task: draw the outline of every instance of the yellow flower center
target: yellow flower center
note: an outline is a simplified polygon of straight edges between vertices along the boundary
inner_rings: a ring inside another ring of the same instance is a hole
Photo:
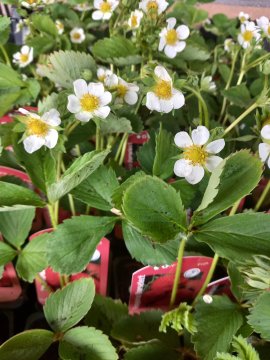
[[[131,18],[131,25],[132,27],[136,27],[138,24],[137,16],[136,15],[132,15]]]
[[[99,75],[98,78],[99,81],[104,82],[104,81],[106,77],[106,76],[104,73],[103,75]]]
[[[100,5],[100,9],[103,13],[110,12],[111,10],[111,5],[109,4],[110,3],[104,2]]]
[[[117,87],[117,95],[122,98],[124,98],[127,92],[128,88],[123,84],[119,84]]]
[[[58,21],[57,23],[56,21],[56,26],[58,30],[60,30],[64,29],[64,26],[62,22]]]
[[[81,34],[77,32],[78,33],[74,33],[73,36],[73,38],[77,40],[81,38]]]
[[[240,18],[240,22],[243,23],[247,20],[246,17],[242,16]]]
[[[267,31],[268,35],[270,35],[270,26],[268,26]]]
[[[243,33],[243,37],[245,41],[250,42],[252,40],[253,36],[253,32],[249,30],[247,30]]]
[[[41,120],[30,117],[29,116],[27,123],[26,122],[27,130],[27,134],[30,135],[34,135],[42,137],[46,136],[49,130],[49,125],[42,121]]]
[[[23,63],[27,62],[29,58],[29,55],[27,54],[20,54],[20,61]]]
[[[167,31],[166,38],[166,43],[169,45],[175,45],[178,39],[176,30],[175,29],[171,29]]]
[[[156,1],[149,1],[147,5],[147,8],[148,12],[153,11],[157,11],[158,9],[158,5]]]
[[[204,165],[206,161],[208,155],[206,151],[201,146],[195,145],[191,145],[193,146],[188,147],[185,149],[183,154],[185,159],[191,161],[192,165]]]
[[[171,83],[170,81],[160,80],[156,85],[154,89],[155,94],[161,99],[169,100],[172,96],[172,88]]]
[[[99,98],[96,96],[89,94],[84,94],[80,100],[80,103],[83,110],[88,112],[92,112],[96,110],[99,106]]]

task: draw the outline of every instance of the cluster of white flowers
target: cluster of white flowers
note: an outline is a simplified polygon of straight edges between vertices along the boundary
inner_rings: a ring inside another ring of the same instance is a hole
[[[259,144],[259,155],[262,161],[263,162],[267,162],[267,165],[270,169],[270,146],[269,142],[270,138],[270,125],[264,125],[261,131],[261,136],[264,142]]]
[[[22,68],[25,67],[30,64],[33,60],[33,48],[26,45],[24,45],[20,50],[20,51],[15,53],[13,56],[13,63],[14,63],[20,67]]]
[[[210,134],[208,129],[204,126],[199,126],[192,131],[191,136],[186,132],[182,131],[176,134],[174,140],[176,145],[183,150],[182,157],[181,159],[176,161],[174,168],[174,172],[178,177],[183,177],[191,184],[196,184],[200,182],[204,176],[206,168],[210,173],[221,163],[222,159],[221,157],[215,155],[223,149],[225,145],[224,139],[220,139],[210,142],[209,143]]]

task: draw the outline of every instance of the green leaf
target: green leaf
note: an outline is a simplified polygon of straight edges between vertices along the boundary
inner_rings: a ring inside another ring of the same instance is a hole
[[[103,162],[110,151],[109,149],[102,151],[94,151],[87,153],[80,157],[75,160],[62,176],[58,182],[54,183],[49,187],[48,191],[48,195],[51,202],[55,202],[69,192],[83,181],[97,169]]]
[[[72,360],[79,360],[83,358],[85,360],[117,360],[118,358],[116,350],[111,343],[108,337],[99,330],[92,327],[83,326],[81,327],[77,327],[68,331],[64,336],[60,343],[59,350],[59,354],[61,357],[61,359]]]
[[[162,360],[166,359],[173,360],[179,360],[179,355],[177,352],[161,343],[156,342],[158,343],[147,344],[130,349],[124,356],[124,360],[149,360],[153,359],[158,360]]]
[[[176,3],[176,6],[174,6],[174,11],[169,15],[176,17],[179,21],[183,22],[189,26],[193,26],[204,21],[208,18],[208,12],[202,9],[200,9],[196,7],[191,4],[189,6],[190,0],[189,1],[189,3]],[[202,2],[206,2],[204,1],[199,1]]]
[[[111,114],[105,119],[101,119],[100,122],[100,129],[102,134],[105,135],[113,133],[118,133],[131,132],[132,130],[131,121],[124,117],[118,117],[112,114]]]
[[[51,36],[44,33],[40,34],[42,35],[35,35],[34,37],[28,38],[26,39],[26,43],[29,47],[33,47],[34,49],[35,55],[45,54],[52,50],[54,47],[56,43],[55,41],[56,39]],[[41,66],[42,71],[44,67],[44,65],[38,65]]]
[[[0,231],[6,240],[11,244],[18,248],[23,244],[31,229],[33,220],[35,216],[35,209],[33,208],[26,209],[13,211],[0,212]]]
[[[112,330],[111,335],[114,339],[118,340],[124,344],[129,345],[137,345],[150,341],[154,339],[159,340],[163,343],[174,347],[178,347],[178,336],[176,332],[170,329],[169,329],[167,333],[160,333],[158,329],[161,321],[162,312],[158,310],[153,310],[145,312],[138,315],[130,316],[125,317],[121,319],[114,325]]]
[[[268,214],[260,213],[244,213],[231,216],[227,216],[213,220],[200,228],[194,234],[195,240],[205,242],[216,252],[222,257],[224,257],[234,262],[244,262],[254,255],[259,254],[270,255],[270,242],[267,240],[270,236],[270,217]]]
[[[21,93],[19,89],[15,89],[17,90],[12,91],[12,93],[6,93],[2,95],[0,93],[0,115],[1,117],[7,113],[10,110],[14,108],[14,105],[18,99],[20,97]],[[1,83],[1,73],[0,75],[0,85]],[[0,65],[1,67],[1,63]]]
[[[98,58],[103,61],[111,63],[119,62],[119,58],[123,59],[124,58],[128,58],[131,60],[132,55],[136,55],[137,51],[133,43],[128,39],[121,36],[114,36],[110,38],[106,38],[97,41],[91,49],[93,54],[95,58]],[[135,58],[136,64],[139,59]]]
[[[260,360],[259,356],[255,349],[248,343],[246,339],[245,339],[240,335],[236,337],[235,336],[232,345],[234,352],[238,352],[236,353],[240,356],[233,356],[229,354],[222,353],[218,353],[216,357],[215,356],[215,360]]]
[[[10,18],[5,16],[0,16],[0,44],[3,45],[8,41],[10,33],[10,29],[11,23]]]
[[[117,299],[116,300],[109,297],[106,297],[96,294],[92,305],[90,310],[83,321],[86,325],[95,327],[101,330],[108,335],[110,335],[111,330],[114,324],[124,317],[128,315],[128,306]]]
[[[108,168],[104,166],[100,166],[96,171],[91,174],[91,175],[72,191],[74,197],[87,204],[92,207],[103,210],[108,211],[114,207],[112,200],[112,195],[115,190],[119,187],[119,184],[114,171],[112,168]]]
[[[0,242],[0,266],[4,265],[13,260],[13,259],[17,254],[17,252],[10,246],[1,241]]]
[[[245,84],[242,84],[235,86],[228,89],[222,92],[225,98],[226,98],[232,103],[242,108],[247,108],[250,104],[251,100],[249,91],[246,85]]]
[[[233,337],[242,324],[243,319],[239,305],[231,302],[227,296],[213,296],[213,302],[209,304],[200,299],[196,306],[195,319],[197,326],[197,332],[192,337],[192,342],[194,343],[197,354],[204,360],[213,360],[217,352],[225,352],[228,350]]]
[[[46,234],[39,236],[35,238],[25,246],[18,256],[18,260],[16,265],[16,269],[19,276],[25,281],[32,282],[38,273],[45,269],[47,266],[47,238]]]
[[[167,332],[167,328],[170,327],[179,333],[185,328],[189,333],[194,334],[196,331],[196,325],[194,320],[194,316],[192,312],[193,310],[192,306],[191,306],[186,303],[181,303],[177,308],[165,313],[162,317],[162,321],[159,328],[159,331],[163,332]]]
[[[82,216],[76,216],[70,219],[66,220],[61,224],[57,228],[53,233],[46,235],[49,237],[48,241],[48,259],[49,263],[55,271],[68,275],[80,272],[87,266],[96,248],[102,237],[111,232],[117,218],[113,217],[103,217],[80,215]]]
[[[96,73],[96,65],[94,60],[90,54],[83,53],[72,51],[58,51],[60,52],[55,52],[49,56],[48,63],[51,65],[41,65],[40,70],[44,76],[48,77],[52,81],[58,84],[62,87],[68,89],[73,89],[73,82],[78,79],[82,77],[82,72],[89,69],[92,73]]]
[[[203,40],[203,39],[198,36],[193,36],[188,39],[187,44],[182,53],[178,56],[182,59],[188,61],[205,61],[209,59],[211,55],[209,50]]]
[[[122,225],[124,240],[128,250],[132,257],[145,265],[158,266],[170,264],[176,260],[179,244],[179,239],[177,238],[173,240],[168,241],[164,244],[154,243],[148,238],[144,236],[136,229],[126,222],[122,222]]]
[[[23,205],[28,205],[40,207],[43,207],[45,204],[37,194],[30,190],[24,187],[1,181],[0,182],[0,206],[4,206]]]
[[[39,360],[42,355],[43,355],[53,342],[53,338],[54,334],[50,331],[46,330],[40,330],[37,329],[33,330],[29,330],[18,334],[14,336],[8,340],[0,346],[0,358],[4,360],[15,360],[20,359],[35,360]]]
[[[36,28],[36,29],[40,31],[48,34],[54,36],[52,37],[57,37],[58,34],[57,29],[54,22],[48,15],[44,14],[36,14],[36,13],[31,16],[32,25]]]
[[[156,152],[153,167],[153,175],[160,177],[162,179],[166,179],[170,177],[173,173],[173,169],[175,161],[174,157],[178,154],[179,151],[176,146],[174,146],[173,138],[172,134],[167,132],[166,130],[160,129],[159,133],[156,136]]]
[[[186,214],[183,208],[180,196],[175,190],[174,188],[157,178],[149,176],[144,176],[141,178],[134,182],[126,191],[123,198],[123,211],[128,221],[144,235],[150,236],[153,241],[164,243],[166,241],[174,239],[180,232],[184,232],[186,229]]]
[[[0,90],[8,88],[21,87],[25,86],[24,85],[24,83],[22,80],[20,74],[11,68],[10,66],[0,63]]]
[[[153,167],[155,159],[156,151],[156,137],[154,132],[150,130],[150,139],[140,147],[137,153],[137,158],[143,170],[149,174],[153,174]]]
[[[242,150],[232,155],[226,159],[213,171],[211,176],[201,204],[194,214],[191,222],[196,226],[206,222],[223,211],[234,205],[238,201],[250,193],[255,188],[259,181],[262,173],[262,165],[260,160],[256,157],[252,155],[246,150]]]
[[[93,279],[89,278],[85,278],[71,282],[63,288],[58,290],[50,295],[47,299],[44,308],[44,314],[51,328],[56,332],[65,332],[79,322],[87,313],[91,307],[95,293],[95,287]]]
[[[270,315],[269,317],[270,311],[270,293],[268,292],[264,292],[258,299],[255,304],[253,308],[250,309],[250,314],[248,317],[248,323],[253,327],[254,331],[260,334],[262,338],[268,341],[270,340]]]

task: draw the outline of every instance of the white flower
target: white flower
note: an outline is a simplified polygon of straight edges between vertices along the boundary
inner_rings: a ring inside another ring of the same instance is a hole
[[[113,89],[117,86],[118,82],[118,78],[117,75],[113,74],[113,73],[111,70],[101,67],[97,69],[97,76],[98,80],[104,84],[108,89]]]
[[[263,16],[258,19],[257,20],[257,24],[263,31],[265,35],[269,38],[270,36],[270,23],[268,18],[264,16]]]
[[[183,51],[186,45],[186,42],[182,40],[187,39],[190,33],[189,29],[186,25],[182,25],[178,26],[175,30],[174,28],[176,24],[176,19],[172,17],[172,18],[167,19],[167,24],[168,24],[166,28],[163,28],[159,35],[160,37],[159,47],[159,51],[163,51],[163,48],[166,55],[166,56],[170,58],[174,58],[179,52]]]
[[[238,20],[239,19],[241,23],[244,23],[249,20],[250,17],[249,14],[245,13],[242,11],[241,11],[238,16]]]
[[[26,1],[22,1],[21,4],[24,7],[29,9],[32,8],[36,7],[40,2],[39,0],[24,0]]]
[[[25,45],[21,48],[20,52],[15,53],[13,56],[13,62],[19,66],[20,68],[25,67],[30,64],[33,60],[33,48],[26,45]]]
[[[27,110],[20,108],[19,111],[26,116],[25,124],[26,126],[26,130],[25,134],[26,136],[23,141],[24,147],[26,152],[31,153],[35,152],[43,146],[45,146],[51,149],[55,147],[57,143],[58,139],[58,131],[53,128],[60,125],[61,121],[59,112],[55,109],[52,109],[40,116],[34,113],[28,112]]]
[[[95,10],[92,15],[93,20],[108,20],[111,18],[112,14],[112,13],[119,4],[119,0],[94,0],[94,8],[98,10]]]
[[[229,38],[230,39],[226,39],[224,42],[224,50],[227,52],[231,52],[232,48],[234,45],[235,44],[233,40]]]
[[[146,96],[146,107],[151,110],[155,110],[161,112],[168,113],[174,109],[179,109],[184,105],[185,101],[183,94],[178,90],[174,89],[172,85],[172,80],[165,68],[162,66],[156,66],[154,72],[156,76],[156,83],[151,92],[148,92]]]
[[[129,83],[120,78],[118,78],[118,84],[116,88],[116,103],[121,103],[125,102],[130,105],[135,105],[138,100],[138,94],[139,88],[136,84]]]
[[[146,14],[153,15],[159,15],[166,10],[169,4],[166,0],[142,0],[139,4],[139,8],[143,10]]]
[[[203,301],[207,304],[211,304],[213,301],[213,299],[211,295],[207,294],[206,294],[204,295],[203,296]]]
[[[238,36],[238,41],[241,46],[245,49],[251,46],[252,41],[254,40],[258,41],[260,37],[259,30],[256,26],[254,22],[246,22],[242,24],[241,25],[241,32]]]
[[[216,85],[212,78],[212,76],[205,76],[207,77],[202,77],[201,82],[201,90],[207,92],[215,92],[216,88]]]
[[[82,12],[87,11],[91,9],[91,6],[89,4],[85,3],[80,3],[82,4],[78,4],[74,7],[75,9],[76,10]]]
[[[59,21],[61,20],[56,20],[55,23],[55,25],[57,29],[59,35],[61,35],[64,31],[64,26],[63,22]]]
[[[259,155],[262,162],[267,162],[268,167],[270,168],[270,145],[267,143],[264,142],[259,144]],[[261,135],[263,139],[268,140],[270,140],[270,125],[266,125],[262,128],[261,133]]]
[[[86,81],[82,79],[79,79],[73,82],[75,95],[69,95],[67,108],[70,112],[75,114],[75,117],[79,120],[83,122],[88,122],[91,118],[95,117],[106,118],[110,112],[110,107],[106,105],[111,102],[112,96],[110,92],[104,91],[104,87],[102,83],[94,83],[92,82],[87,85]]]
[[[184,177],[191,184],[196,184],[202,180],[205,172],[204,168],[211,172],[219,165],[222,160],[221,157],[214,155],[220,152],[224,148],[225,144],[224,139],[219,139],[207,144],[210,136],[209,130],[204,126],[198,126],[197,129],[192,130],[191,138],[187,132],[182,131],[176,134],[174,139],[175,143],[178,147],[183,149],[183,158],[177,160],[174,166],[174,173],[180,177]]]
[[[85,39],[85,34],[83,29],[82,28],[78,28],[76,27],[70,32],[70,36],[71,42],[75,43],[79,43],[79,44],[83,42]]]
[[[141,20],[143,17],[143,12],[139,10],[134,10],[136,11],[131,12],[131,14],[128,20],[128,26],[132,29],[137,29],[140,25]]]

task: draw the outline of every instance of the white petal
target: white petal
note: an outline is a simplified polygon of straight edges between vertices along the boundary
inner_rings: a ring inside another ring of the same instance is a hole
[[[161,51],[162,51],[165,45],[166,45],[166,41],[164,37],[162,36],[160,39],[158,50]]]
[[[161,111],[160,109],[160,105],[159,98],[152,92],[148,92],[146,96],[146,107],[150,110],[155,110],[159,112]]]
[[[196,184],[200,182],[204,176],[204,171],[203,167],[197,165],[192,167],[192,173],[185,177],[187,181],[191,184]]]
[[[205,167],[206,167],[208,171],[212,172],[223,160],[221,157],[217,156],[213,155],[215,156],[209,156],[206,160],[206,162]]]
[[[50,129],[45,137],[45,145],[49,148],[51,149],[55,147],[57,143],[58,139],[58,132],[54,129]]]
[[[173,98],[172,98],[174,109],[178,109],[182,107],[185,103],[185,99],[183,94],[179,91],[175,89],[173,89]]]
[[[18,111],[24,115],[30,115],[31,113],[25,109],[23,108],[19,108]]]
[[[269,156],[267,163],[269,170],[270,168],[270,158]]]
[[[13,59],[18,60],[20,60],[21,54],[22,53],[18,52],[13,55]]]
[[[101,4],[102,4],[104,0],[94,0],[94,7],[99,9]]]
[[[45,143],[45,139],[42,137],[34,135],[31,135],[23,140],[24,147],[26,152],[30,153],[30,154],[36,151],[42,147]]]
[[[168,29],[173,29],[175,27],[176,23],[176,18],[172,17],[170,19],[169,17],[166,21],[168,25],[167,26]]]
[[[138,100],[138,96],[137,92],[133,91],[128,91],[125,96],[124,99],[127,104],[132,105],[136,104]]]
[[[79,99],[74,95],[70,95],[68,96],[68,100],[67,109],[72,113],[76,113],[80,111],[81,107]]]
[[[92,15],[92,19],[95,20],[101,20],[103,17],[103,13],[99,10],[97,10],[93,12]]]
[[[73,83],[75,95],[79,98],[80,98],[84,95],[88,93],[88,89],[86,81],[82,79],[78,79],[73,82]]]
[[[75,118],[82,122],[88,122],[93,116],[93,114],[89,112],[82,111],[78,113],[75,116]]]
[[[182,131],[180,132],[179,132],[175,135],[174,140],[175,144],[180,148],[186,148],[193,145],[193,143],[188,133],[183,131]]]
[[[259,153],[260,159],[264,162],[265,162],[267,158],[270,154],[270,145],[266,143],[260,143],[259,146]]]
[[[30,48],[26,45],[24,45],[21,49],[21,54],[26,55],[28,55],[30,50]]]
[[[94,111],[94,115],[96,116],[104,119],[105,118],[109,115],[110,111],[110,107],[108,106],[105,106],[101,107],[98,109]]]
[[[197,129],[194,129],[191,136],[194,144],[197,145],[203,145],[208,141],[210,134],[208,129],[204,126],[198,126]]]
[[[88,90],[89,94],[91,94],[98,97],[103,95],[104,93],[104,87],[102,83],[94,83],[92,82],[88,84]]]
[[[60,115],[60,113],[55,109],[50,109],[50,110],[42,115],[42,120],[52,126],[59,126],[61,122]]]
[[[107,86],[109,88],[113,88],[117,86],[118,84],[118,79],[117,75],[113,74],[109,75],[107,75],[104,81],[105,86]]]
[[[169,58],[175,58],[177,54],[177,50],[175,46],[167,45],[166,44],[164,51],[165,55]]]
[[[224,147],[225,146],[225,142],[224,139],[219,139],[209,143],[206,147],[206,150],[208,153],[215,154],[219,153]]]
[[[110,103],[112,99],[112,96],[110,92],[106,91],[105,91],[99,99],[100,101],[100,106],[104,106]]]
[[[111,18],[112,14],[112,12],[105,12],[103,16],[104,21],[105,20],[109,20]]]
[[[193,167],[188,160],[182,159],[178,160],[177,160],[174,166],[174,172],[177,176],[181,177],[185,177],[191,174]]]
[[[261,136],[266,139],[269,140],[270,140],[270,125],[266,125],[262,128],[261,132]]]
[[[164,113],[168,113],[172,111],[174,107],[173,101],[172,99],[166,100],[159,99],[161,100],[159,100],[160,104],[160,111]]]
[[[183,40],[187,39],[190,33],[190,32],[189,28],[185,25],[181,25],[179,26],[178,26],[176,30],[178,35],[179,39]]]
[[[166,69],[162,66],[156,66],[154,72],[157,77],[163,80],[167,81],[171,81],[171,78],[168,73]]]
[[[186,46],[186,42],[184,41],[178,41],[175,46],[175,47],[178,53],[179,52],[180,52],[184,50]]]

